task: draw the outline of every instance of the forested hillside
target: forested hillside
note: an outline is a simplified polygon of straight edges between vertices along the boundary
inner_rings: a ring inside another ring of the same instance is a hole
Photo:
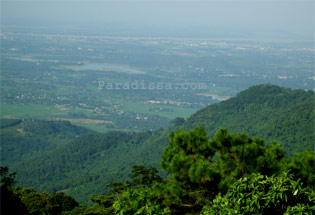
[[[0,156],[2,165],[7,165],[12,166],[18,165],[27,160],[38,156],[44,152],[51,151],[60,147],[67,143],[74,138],[87,133],[91,133],[92,131],[83,127],[76,126],[67,121],[53,121],[31,120],[9,119],[1,119],[1,145]]]
[[[148,168],[142,165],[133,166],[130,177],[126,182],[113,181],[109,186],[111,191],[104,195],[91,195],[90,200],[95,204],[88,206],[83,204],[79,205],[77,201],[63,192],[57,192],[51,195],[46,193],[40,193],[32,188],[13,187],[15,173],[9,173],[8,168],[4,167],[0,168],[1,184],[1,193],[4,199],[0,212],[4,214],[35,214],[58,215],[70,214],[75,215],[138,214],[149,215],[153,214],[176,215],[191,215],[200,214],[205,215],[228,214],[281,214],[285,215],[308,214],[315,214],[315,208],[314,204],[315,198],[314,188],[315,176],[315,155],[313,151],[297,152],[293,158],[285,158],[283,150],[279,144],[273,143],[267,146],[263,139],[250,137],[246,134],[231,134],[225,129],[221,129],[209,140],[204,128],[196,128],[188,132],[183,131],[171,132],[168,146],[164,149],[161,160],[161,166],[169,175],[163,179],[155,168]]]
[[[1,136],[2,145],[1,152],[2,163],[9,166],[12,170],[18,172],[17,181],[19,185],[33,187],[40,191],[52,192],[59,191],[64,191],[71,195],[80,202],[88,202],[89,196],[93,194],[101,195],[106,193],[109,189],[106,185],[115,181],[125,182],[130,174],[133,165],[143,165],[158,168],[162,177],[168,174],[160,168],[161,156],[164,149],[169,144],[169,132],[183,130],[187,131],[200,126],[204,127],[208,137],[212,137],[221,128],[227,128],[230,133],[247,133],[253,137],[257,136],[265,139],[268,146],[275,139],[283,148],[286,155],[291,156],[296,152],[300,152],[313,148],[314,136],[314,115],[315,95],[310,91],[285,89],[274,85],[259,85],[241,92],[234,98],[207,107],[194,114],[186,120],[179,118],[175,119],[170,127],[153,132],[110,132],[103,134],[95,133],[85,134],[91,132],[81,127],[74,126],[67,122],[41,121],[15,121],[2,123]]]
[[[314,127],[315,119],[315,94],[311,91],[288,89],[268,84],[255,86],[241,92],[235,97],[217,104],[211,105],[199,111],[188,118],[182,128],[188,130],[202,125],[210,136],[214,135],[219,128],[228,128],[229,131],[235,133],[245,132],[252,136],[258,136],[265,139],[268,142],[275,140],[283,147],[286,154],[291,156],[296,152],[314,148],[313,144],[315,139]]]
[[[74,195],[79,201],[86,201],[91,193],[100,194],[107,192],[106,184],[118,179],[122,180],[128,177],[129,169],[134,165],[141,161],[141,159],[132,159],[137,156],[137,149],[151,133],[136,133],[114,132],[109,132],[105,134],[90,134],[84,135],[55,150],[43,153],[35,158],[26,160],[15,169],[19,174],[18,180],[23,181],[22,186],[35,186],[40,190],[53,192],[65,190]]]

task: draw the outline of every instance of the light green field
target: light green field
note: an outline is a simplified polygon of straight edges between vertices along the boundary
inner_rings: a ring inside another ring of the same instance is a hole
[[[172,120],[173,119],[177,117],[187,117],[199,110],[201,108],[187,108],[170,105],[164,104],[150,104],[143,102],[131,102],[119,101],[119,103],[123,105],[123,111],[127,111],[129,112],[142,114],[157,115],[163,117],[165,117]],[[152,109],[159,110],[157,111],[150,111],[150,107]],[[161,110],[166,109],[165,112]]]
[[[38,105],[34,104],[22,105],[15,105],[3,103],[1,101],[0,106],[0,110],[1,118],[32,118],[30,117],[46,119],[52,117],[53,115],[62,114],[62,111],[57,108],[57,107],[46,105]]]
[[[61,106],[40,105],[38,104],[18,105],[14,105],[1,102],[0,105],[0,114],[1,118],[25,118],[48,119],[54,119],[67,120],[74,124],[86,127],[93,130],[100,132],[106,132],[106,123],[103,123],[97,120],[89,120],[91,119],[81,120],[64,118],[69,113],[84,113],[88,116],[91,115],[91,111],[83,109],[68,109]]]
[[[231,95],[231,93],[232,89],[227,87],[210,86],[209,86],[207,88],[207,92],[208,94],[212,94],[220,96],[224,96]]]
[[[9,104],[1,102],[0,105],[1,109],[0,114],[1,118],[24,118],[47,119],[52,119],[67,120],[76,125],[80,125],[99,132],[104,132],[108,131],[107,124],[112,122],[107,121],[88,119],[72,119],[68,117],[68,113],[84,113],[87,117],[92,116],[92,110],[80,109],[69,108],[61,106],[45,105],[35,104],[19,105]],[[158,115],[162,117],[165,117],[171,120],[177,117],[182,117],[186,118],[198,110],[198,108],[186,108],[162,104],[149,104],[142,102],[126,102],[119,99],[115,100],[111,100],[110,103],[118,103],[123,105],[123,111],[128,112],[150,115]],[[158,111],[151,111],[152,109]]]
[[[100,132],[104,132],[108,131],[106,124],[110,122],[100,120],[84,119],[69,119],[66,114],[73,113],[83,113],[88,116],[92,116],[92,110],[81,109],[67,108],[62,106],[44,105],[37,104],[17,105],[9,104],[1,102],[0,105],[1,109],[0,114],[1,118],[24,118],[47,119],[52,119],[67,120],[74,124],[86,127],[93,130]],[[126,102],[119,100],[115,101],[110,101],[114,103],[119,103],[123,105],[123,111],[137,113],[141,114],[156,115],[167,118],[171,120],[177,117],[187,117],[189,116],[198,110],[198,108],[186,108],[167,105],[161,104],[147,104],[143,102]],[[150,111],[149,108],[153,109],[158,111]],[[165,112],[160,110],[166,109]]]
[[[17,105],[9,104],[1,102],[0,105],[0,112],[1,118],[38,118],[42,119],[61,118],[67,114],[70,113],[78,113],[82,112],[88,115],[92,112],[84,109],[69,109],[61,106],[43,105],[37,104]]]

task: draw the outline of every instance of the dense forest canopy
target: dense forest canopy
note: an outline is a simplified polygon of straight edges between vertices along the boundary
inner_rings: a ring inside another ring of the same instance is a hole
[[[72,197],[58,191],[52,195],[45,193],[38,193],[32,188],[13,187],[15,174],[9,172],[7,167],[1,167],[1,192],[6,202],[2,206],[2,214],[10,214],[11,211],[18,210],[20,214],[210,214],[265,214],[269,213],[286,214],[315,214],[315,208],[314,204],[315,198],[314,186],[315,182],[315,155],[313,151],[298,152],[293,158],[285,158],[283,150],[280,145],[275,142],[267,146],[263,139],[249,137],[247,134],[231,134],[225,129],[219,130],[214,137],[209,140],[204,128],[197,128],[188,132],[180,131],[170,134],[169,144],[163,151],[161,166],[169,175],[165,178],[159,177],[157,169],[150,167],[148,168],[142,165],[133,167],[130,179],[125,182],[114,182],[108,185],[112,190],[106,195],[93,195],[89,198],[95,204],[91,206],[79,205]]]

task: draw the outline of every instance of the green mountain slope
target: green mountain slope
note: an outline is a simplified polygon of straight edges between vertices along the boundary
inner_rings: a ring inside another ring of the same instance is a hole
[[[210,137],[220,128],[228,128],[230,133],[238,133],[245,132],[252,136],[258,136],[265,139],[269,143],[274,140],[278,141],[284,148],[287,155],[291,155],[295,152],[302,151],[313,147],[314,138],[315,102],[315,94],[310,91],[287,89],[271,85],[258,85],[241,92],[235,97],[223,102],[209,106],[195,113],[184,122],[179,120],[167,129],[163,129],[153,132],[131,133],[121,132],[109,132],[105,134],[94,133],[84,134],[89,131],[76,131],[77,127],[66,126],[62,124],[54,126],[48,122],[25,127],[25,121],[16,125],[17,121],[11,126],[1,129],[1,137],[5,147],[1,146],[2,161],[8,164],[12,170],[18,172],[17,179],[19,184],[23,186],[31,186],[40,191],[46,191],[53,192],[62,190],[67,192],[81,202],[87,202],[90,194],[104,194],[107,190],[106,184],[115,181],[123,181],[129,177],[132,166],[141,164],[159,168],[160,160],[163,150],[168,144],[168,136],[171,131],[182,129],[189,130],[198,126],[203,126]],[[32,141],[39,137],[39,142],[32,142],[25,138],[29,132]],[[21,136],[25,139],[18,140]],[[48,143],[42,141],[47,139]]]
[[[1,165],[7,165],[12,166],[17,165],[33,157],[36,157],[44,152],[53,150],[61,146],[76,137],[86,133],[90,133],[93,132],[83,127],[76,126],[67,121],[53,121],[31,120],[5,119],[1,119],[0,123],[1,125],[1,134],[0,139],[1,143],[0,156]]]
[[[228,128],[229,132],[236,133],[245,132],[252,136],[258,136],[265,139],[268,142],[275,140],[282,145],[286,154],[291,156],[296,152],[314,148],[315,126],[315,95],[313,91],[293,90],[267,84],[263,85],[255,86],[241,92],[235,97],[223,102],[209,106],[197,112],[188,118],[183,127],[185,131],[202,125],[211,137],[220,128]]]
[[[116,131],[103,134],[93,133],[81,136],[57,149],[43,153],[35,158],[27,160],[21,164],[15,169],[19,174],[17,179],[25,186],[36,186],[37,190],[53,192],[64,190],[76,196],[79,201],[87,201],[89,196],[93,193],[98,194],[104,194],[107,190],[106,185],[116,180],[122,180],[128,177],[132,166],[142,161],[141,158],[135,158],[143,141],[149,138],[152,132],[134,133],[129,133]]]

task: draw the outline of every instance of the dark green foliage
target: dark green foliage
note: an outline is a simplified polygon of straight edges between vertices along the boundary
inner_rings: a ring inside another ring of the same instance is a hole
[[[134,165],[132,169],[132,175],[130,176],[131,180],[130,183],[128,180],[127,185],[127,186],[131,187],[140,186],[150,187],[152,186],[154,182],[161,182],[162,180],[162,179],[158,174],[158,173],[157,169],[152,167],[148,168],[142,165]]]
[[[0,188],[0,193],[1,203],[0,205],[1,215],[11,215],[16,214],[23,215],[27,215],[29,214],[25,205],[21,200],[18,195],[15,194],[10,187],[4,186],[2,185]]]
[[[112,215],[114,212],[113,204],[115,200],[113,196],[109,195],[104,195],[100,196],[96,195],[92,195],[91,197],[90,195],[90,200],[95,204],[91,205],[93,206],[81,205],[75,208],[71,211],[67,212],[63,212],[63,214],[76,215]]]
[[[187,208],[187,211],[197,210],[205,203],[205,199],[214,198],[215,194],[218,192],[217,187],[220,181],[220,176],[213,162],[212,158],[215,152],[211,147],[205,132],[203,128],[196,128],[196,129],[187,133],[183,131],[180,131],[175,134],[171,132],[169,146],[165,148],[162,158],[161,167],[168,172],[172,174],[170,184],[174,184],[171,186],[165,186],[165,189],[173,189],[174,188],[178,191],[174,192],[171,190],[165,192],[170,193],[164,198],[167,198],[167,204],[173,209],[171,205],[176,204],[172,201],[180,201],[182,208]],[[182,209],[180,210],[184,211],[186,210]]]
[[[121,214],[135,214],[137,211],[141,214],[146,214],[150,212],[154,212],[157,213],[156,209],[161,208],[154,200],[154,196],[151,191],[150,187],[154,184],[162,181],[162,178],[157,174],[157,170],[151,167],[147,168],[142,165],[138,166],[134,166],[132,172],[131,176],[131,180],[124,183],[116,182],[106,185],[111,188],[107,195],[91,195],[90,200],[95,204],[92,206],[84,209],[80,208],[80,214],[113,214],[115,211]],[[77,207],[76,209],[70,213],[75,215],[74,211],[79,210]]]
[[[9,175],[9,168],[7,167],[0,167],[1,184],[0,189],[0,200],[1,204],[0,205],[1,215],[10,215],[14,214],[27,215],[28,213],[26,206],[24,205],[19,196],[14,193],[12,189],[12,187],[15,183],[15,177],[16,173],[10,173]]]
[[[169,206],[173,211],[177,210],[185,213],[199,211],[207,202],[215,197],[220,192],[226,192],[230,185],[240,178],[253,173],[261,173],[265,175],[271,175],[279,172],[283,163],[284,154],[280,146],[275,143],[265,147],[264,141],[258,138],[249,138],[246,134],[232,135],[228,133],[226,129],[219,130],[212,140],[208,141],[207,135],[203,128],[198,128],[187,133],[182,131],[170,134],[170,142],[169,146],[165,148],[162,158],[161,167],[173,175],[166,186],[161,186],[162,193],[166,193],[165,197],[165,204]],[[215,152],[217,156],[216,161],[214,158]]]
[[[47,214],[56,215],[60,214],[64,211],[70,211],[79,205],[72,197],[61,192],[58,192],[51,196],[48,200],[47,207],[46,205],[46,210]]]
[[[121,192],[127,188],[127,184],[126,183],[118,182],[114,182],[107,184],[107,187],[111,189],[109,190],[108,194],[113,195],[121,194]],[[127,182],[128,184],[128,181]],[[130,185],[130,182],[129,183]]]
[[[289,163],[288,168],[293,175],[294,179],[296,180],[300,179],[304,186],[308,186],[313,188],[314,190],[315,188],[315,155],[314,151],[308,150],[304,152],[302,152],[296,153]]]
[[[51,197],[49,194],[45,193],[41,193],[35,192],[37,191],[32,188],[25,188],[17,187],[14,189],[14,193],[20,197],[23,203],[24,204],[25,204],[29,213],[29,214],[36,215],[44,214],[47,212],[47,208],[48,202]]]
[[[92,195],[90,198],[91,201],[97,204],[95,205],[94,206],[94,210],[95,208],[97,209],[98,207],[98,210],[103,212],[105,214],[109,214],[113,212],[113,206],[112,208],[115,198],[115,197],[111,195],[98,196]]]
[[[116,214],[120,215],[131,214],[154,215],[155,214],[170,214],[170,210],[167,208],[165,208],[156,201],[156,196],[151,192],[153,191],[149,189],[144,187],[139,187],[141,188],[132,189],[128,189],[123,192],[120,200],[115,201],[113,205],[115,213]]]
[[[265,145],[264,140],[257,138],[251,139],[247,134],[231,135],[228,133],[226,129],[220,129],[210,143],[212,148],[216,150],[218,155],[217,168],[220,170],[221,180],[219,187],[221,191],[225,191],[231,183],[245,175],[258,172],[265,175],[271,175],[279,172],[284,161],[284,154],[282,148],[278,144],[274,143],[267,146]]]
[[[7,187],[12,186],[16,183],[15,179],[16,173],[10,173],[9,175],[9,168],[7,167],[2,167],[1,165],[0,169],[1,185],[2,186]]]
[[[171,123],[171,125],[176,126],[181,126],[185,121],[185,119],[181,117],[176,117]]]
[[[19,197],[23,203],[27,208],[29,214],[36,215],[40,215],[44,214],[49,215],[56,215],[72,211],[75,207],[79,206],[78,202],[70,196],[65,194],[66,193],[59,192],[52,195],[50,195],[46,193],[40,193],[36,192],[33,188],[27,188],[15,187],[14,190],[15,195],[19,196]]]
[[[29,132],[33,134],[34,135],[46,136],[47,135],[62,135],[60,136],[73,135],[71,136],[79,135],[90,132],[92,132],[83,127],[77,126],[72,124],[68,121],[56,121],[50,120],[52,121],[36,120],[26,120],[22,123],[24,123],[24,128],[25,132]]]
[[[315,198],[315,193],[312,191],[308,191],[301,186],[300,180],[294,181],[292,175],[285,173],[278,176],[269,177],[258,174],[254,174],[248,177],[244,177],[233,184],[227,194],[223,196],[219,195],[212,201],[211,205],[204,207],[202,214],[206,215],[225,214],[240,214],[244,215],[259,214],[303,214],[315,214],[315,208],[314,204]]]
[[[19,119],[0,119],[0,129],[6,128],[9,127],[15,126],[21,123],[23,121]]]

